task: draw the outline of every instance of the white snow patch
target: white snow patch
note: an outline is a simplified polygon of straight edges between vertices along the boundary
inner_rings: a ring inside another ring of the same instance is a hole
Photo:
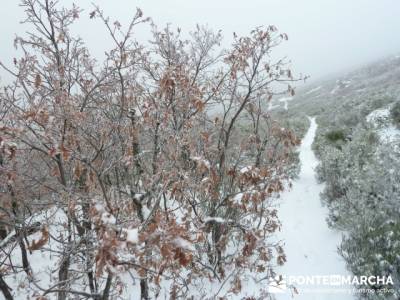
[[[186,250],[193,251],[195,251],[195,249],[192,243],[187,240],[184,239],[180,237],[178,237],[174,239],[173,242],[176,246]]]
[[[116,222],[116,220],[114,216],[107,212],[103,212],[101,218],[102,222],[105,224],[110,224],[114,225]]]
[[[391,143],[396,141],[400,140],[400,130],[394,126],[392,125],[389,126],[384,128],[380,128],[382,129],[378,130],[378,133],[380,137],[383,141]]]
[[[336,85],[330,93],[333,94],[334,94],[340,89],[346,88],[350,86],[351,84],[351,80],[337,80],[336,83]]]
[[[244,167],[240,169],[240,173],[246,173],[252,170],[252,166],[247,166],[245,167]]]
[[[248,176],[258,176],[260,170],[257,168],[253,166],[246,166],[242,168],[241,168],[239,172],[242,174],[246,174]]]
[[[334,94],[339,90],[339,86],[335,86],[335,88],[329,93]]]
[[[191,159],[198,162],[209,169],[210,167],[211,166],[209,161],[199,156],[193,156],[195,157],[191,157]]]
[[[132,228],[134,229],[125,229],[126,235],[126,241],[133,244],[137,244],[139,241],[138,229],[136,228]]]
[[[97,203],[94,205],[94,207],[96,210],[96,211],[100,212],[104,211],[104,208],[101,204]]]
[[[319,91],[322,87],[323,86],[319,86],[317,87],[312,89],[307,92],[306,91],[306,95],[314,93],[317,91]]]
[[[396,142],[400,140],[400,130],[395,126],[390,123],[390,112],[389,108],[382,108],[373,111],[367,115],[366,119],[369,123],[373,125],[377,132],[382,142],[392,143]]]
[[[288,110],[288,102],[294,99],[292,98],[294,97],[283,97],[285,98],[281,98],[277,101],[285,103],[284,104],[284,109],[287,110]]]
[[[370,114],[369,113],[366,117],[367,122],[371,123],[372,124],[376,127],[380,124],[387,121],[390,115],[390,110],[387,108],[383,108],[372,111]]]
[[[239,204],[240,204],[244,195],[244,193],[238,193],[238,194],[234,196],[233,201],[234,203]]]
[[[271,100],[268,104],[268,111],[272,111],[274,109],[279,107],[279,105],[273,105],[273,101]]]
[[[226,221],[225,219],[218,217],[206,217],[204,220],[205,223],[215,222],[216,223],[225,223]]]
[[[141,201],[143,198],[145,194],[141,193],[137,193],[133,195],[133,198],[138,201]]]

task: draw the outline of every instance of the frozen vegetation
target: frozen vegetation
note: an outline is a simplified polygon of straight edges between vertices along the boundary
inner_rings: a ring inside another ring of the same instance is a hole
[[[318,179],[325,184],[321,194],[323,204],[328,208],[327,222],[332,228],[343,231],[343,238],[339,244],[339,251],[351,273],[359,276],[372,274],[392,277],[394,282],[391,291],[382,294],[378,292],[370,293],[360,291],[357,295],[360,299],[398,299],[400,264],[400,184],[400,134],[399,125],[400,89],[399,84],[400,64],[397,58],[388,58],[350,73],[337,80],[329,80],[317,83],[318,93],[300,92],[296,97],[289,112],[289,119],[296,114],[303,113],[315,115],[319,126],[313,147],[320,162],[317,168]],[[375,291],[388,286],[380,285],[372,287]],[[365,284],[359,289],[368,288]]]
[[[225,49],[221,33],[199,25],[188,34],[169,26],[161,30],[138,8],[127,26],[109,18],[97,5],[85,17],[105,27],[110,43],[101,62],[93,57],[83,41],[69,29],[83,14],[75,4],[65,9],[55,0],[20,0],[31,31],[15,39],[15,47],[22,50],[8,65],[0,61],[0,68],[14,79],[0,84],[0,299],[70,300],[75,299],[111,300],[186,299],[253,299],[344,300],[395,300],[400,298],[400,59],[392,57],[333,79],[321,81],[298,90],[293,85],[305,78],[293,74],[286,59],[273,61],[271,53],[289,38],[274,26],[258,27],[242,38],[234,34],[231,48]],[[390,276],[394,283],[386,293],[377,293],[387,285],[361,283],[358,293],[340,292],[323,284],[273,286],[272,279],[280,280],[279,275],[318,276],[330,275]],[[142,44],[134,34],[138,28],[151,32],[151,42]]]

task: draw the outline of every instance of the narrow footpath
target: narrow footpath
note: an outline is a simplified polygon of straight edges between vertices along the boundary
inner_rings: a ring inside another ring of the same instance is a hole
[[[315,137],[317,126],[315,118],[310,118],[310,126],[300,146],[300,152],[301,170],[298,179],[294,181],[291,189],[283,193],[280,200],[279,217],[282,223],[282,228],[278,238],[283,241],[287,260],[286,264],[277,270],[280,275],[293,276],[301,281],[301,277],[314,276],[330,276],[334,275],[347,276],[351,274],[345,269],[345,263],[337,251],[341,238],[341,234],[328,228],[326,218],[328,213],[327,209],[320,204],[320,193],[323,189],[323,185],[319,184],[315,177],[315,168],[318,163],[311,147]],[[316,284],[294,284],[299,294],[294,294],[292,299],[292,292],[288,289],[276,294],[278,300],[294,299],[299,300],[353,300],[355,296],[351,295],[351,287],[338,284],[334,285],[328,284],[317,284],[318,279],[315,279]]]

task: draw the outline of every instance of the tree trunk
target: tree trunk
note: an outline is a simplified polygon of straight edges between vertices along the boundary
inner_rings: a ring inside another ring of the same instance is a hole
[[[147,280],[146,278],[140,280],[141,297],[142,300],[149,300],[149,296]]]
[[[102,300],[108,300],[109,298],[110,288],[111,290],[112,277],[111,273],[108,273],[108,275],[105,288],[103,293]]]
[[[62,289],[66,287],[66,282],[68,279],[69,268],[70,262],[69,254],[65,254],[67,255],[63,258],[59,272],[59,282],[63,282],[60,287]],[[67,292],[64,290],[63,290],[58,293],[58,300],[66,300],[67,296]]]
[[[18,238],[18,242],[20,247],[21,253],[22,265],[25,272],[29,277],[31,274],[30,270],[30,266],[27,254],[27,252],[23,239],[22,232],[20,232]]]
[[[4,239],[8,236],[8,233],[6,227],[4,225],[0,225],[0,241]]]
[[[69,245],[66,246],[66,251],[64,251],[64,255],[62,259],[61,265],[58,274],[58,281],[62,283],[60,286],[60,290],[58,293],[57,299],[60,300],[66,300],[67,298],[67,292],[65,291],[66,285],[67,287],[67,282],[69,275],[70,260]],[[69,244],[71,241],[71,221],[69,215],[68,217],[68,229],[69,233],[68,240]]]
[[[10,292],[11,289],[9,288],[7,284],[3,279],[3,277],[1,273],[0,276],[0,289],[2,292],[6,300],[12,300],[14,299]]]

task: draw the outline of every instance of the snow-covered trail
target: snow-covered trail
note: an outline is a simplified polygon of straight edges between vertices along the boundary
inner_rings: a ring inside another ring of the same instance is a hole
[[[341,240],[341,234],[329,229],[326,222],[327,209],[321,206],[319,195],[324,186],[317,183],[314,170],[318,162],[311,148],[317,128],[315,118],[310,118],[310,126],[300,146],[300,152],[301,170],[298,179],[294,181],[291,189],[283,193],[280,200],[279,217],[282,223],[282,229],[279,235],[279,239],[283,240],[287,261],[284,266],[278,269],[278,273],[287,276],[310,276],[341,275],[346,276],[351,274],[345,268],[345,263],[337,252],[337,248]],[[299,293],[291,297],[292,293],[288,290],[281,294],[277,294],[277,299],[314,300],[347,300],[354,299],[350,293],[348,286],[310,285],[301,285],[294,283]]]

